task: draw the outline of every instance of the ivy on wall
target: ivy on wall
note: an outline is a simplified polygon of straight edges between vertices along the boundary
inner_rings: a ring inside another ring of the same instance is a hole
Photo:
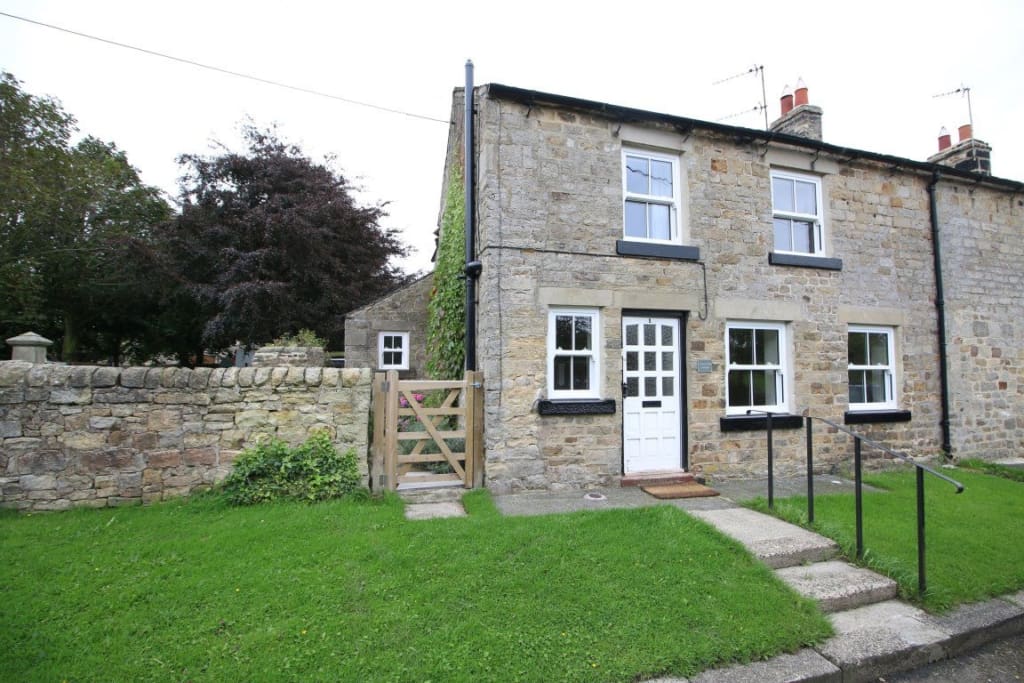
[[[433,281],[434,285],[428,305],[427,346],[427,374],[434,379],[457,379],[463,377],[465,357],[465,326],[466,322],[464,266],[465,262],[465,202],[461,169],[455,166],[450,177],[446,195]]]

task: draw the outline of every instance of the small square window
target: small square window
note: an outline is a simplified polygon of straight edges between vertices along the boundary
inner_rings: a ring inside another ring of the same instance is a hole
[[[897,408],[895,386],[895,373],[894,328],[888,327],[850,326],[848,333],[848,365],[849,403],[851,411],[888,410]]]
[[[382,370],[409,370],[409,332],[380,332],[378,339],[378,368]]]
[[[824,256],[823,216],[821,188],[821,179],[815,176],[772,170],[771,181],[773,212],[774,252],[818,256]]]
[[[598,311],[591,309],[551,309],[549,316],[548,343],[548,398],[555,399],[599,398],[599,374],[600,336]]]
[[[742,415],[749,409],[772,412],[788,412],[786,341],[786,326],[780,323],[742,322],[729,322],[726,331],[726,374],[727,414]]]
[[[623,195],[624,199],[623,214],[623,236],[625,240],[672,244],[681,244],[681,234],[679,225],[680,201],[679,158],[674,156],[646,151],[625,149],[623,153]]]

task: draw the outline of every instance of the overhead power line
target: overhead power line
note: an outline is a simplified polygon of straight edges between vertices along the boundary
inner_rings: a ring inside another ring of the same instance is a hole
[[[231,76],[338,101],[345,103],[409,117],[446,124],[450,121],[352,99],[300,86],[294,85],[220,67],[116,41],[20,16],[0,11],[0,15],[17,20],[95,41],[122,48],[212,71]]]

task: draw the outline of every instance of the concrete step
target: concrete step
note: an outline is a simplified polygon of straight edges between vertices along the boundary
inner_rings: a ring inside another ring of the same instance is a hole
[[[895,581],[870,570],[854,566],[843,561],[833,560],[802,566],[794,566],[776,570],[776,574],[799,593],[818,602],[824,612],[837,612],[880,602],[894,598],[898,592],[898,587]]]
[[[775,569],[828,560],[838,555],[838,547],[832,540],[782,521],[754,511],[742,508],[708,510],[691,510],[690,513],[715,527],[723,533],[739,541],[760,560]]]
[[[655,471],[626,474],[621,479],[619,484],[623,487],[639,487],[644,486],[688,483],[694,481],[695,475],[680,469]]]
[[[407,488],[402,484],[397,490],[398,495],[408,503],[429,503],[458,502],[467,489],[461,484],[454,485],[421,487],[411,487]]]

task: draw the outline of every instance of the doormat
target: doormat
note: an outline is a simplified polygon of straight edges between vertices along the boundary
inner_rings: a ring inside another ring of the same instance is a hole
[[[695,482],[689,482],[685,483],[642,486],[643,491],[659,499],[677,499],[719,496],[719,492]]]

